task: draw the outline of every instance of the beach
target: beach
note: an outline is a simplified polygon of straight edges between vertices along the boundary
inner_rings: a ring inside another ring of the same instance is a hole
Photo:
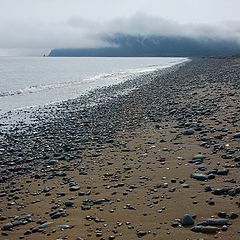
[[[240,174],[240,58],[231,58],[197,58],[161,71],[143,75],[139,78],[97,90],[86,96],[36,110],[30,114],[35,120],[28,124],[20,122],[9,130],[1,130],[0,135],[0,217],[1,239],[103,239],[197,239],[238,239],[240,235]]]

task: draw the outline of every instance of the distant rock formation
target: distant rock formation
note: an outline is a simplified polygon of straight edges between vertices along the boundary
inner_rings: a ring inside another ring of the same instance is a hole
[[[198,56],[220,56],[233,55],[240,54],[240,45],[236,42],[231,40],[209,39],[200,39],[181,37],[174,37],[152,36],[145,37],[143,36],[136,36],[120,34],[116,34],[112,36],[105,36],[104,39],[106,43],[116,47],[88,48],[77,48],[55,49],[51,50],[49,56],[54,57],[162,57],[166,56],[175,57],[183,57],[187,56],[191,57]]]

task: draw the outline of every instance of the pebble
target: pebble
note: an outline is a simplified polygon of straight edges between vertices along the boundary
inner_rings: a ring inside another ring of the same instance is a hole
[[[80,188],[80,186],[76,185],[72,186],[68,189],[71,191],[78,191]]]
[[[137,231],[137,236],[140,238],[146,235],[148,233],[145,231]]]
[[[216,227],[210,226],[204,226],[200,225],[198,226],[194,226],[191,230],[194,232],[200,232],[208,234],[212,234],[217,233],[220,229]]]
[[[238,138],[236,139],[240,138],[240,132],[238,132],[234,134],[233,138]]]
[[[14,226],[12,223],[8,223],[4,225],[3,224],[2,230],[4,231],[12,229]]]
[[[194,224],[194,220],[192,216],[193,215],[187,214],[186,214],[181,218],[181,222],[182,226],[189,226]]]
[[[194,134],[194,130],[192,129],[187,129],[181,133],[184,135],[193,135]]]
[[[72,207],[74,205],[74,201],[72,200],[69,200],[65,201],[64,205],[67,207]]]
[[[202,181],[208,180],[208,175],[204,174],[196,173],[192,173],[190,176],[191,178]]]
[[[209,218],[203,222],[204,224],[208,225],[219,226],[228,225],[229,223],[230,222],[226,219],[220,218]]]
[[[227,215],[229,219],[234,219],[238,218],[238,214],[234,212],[229,212]]]

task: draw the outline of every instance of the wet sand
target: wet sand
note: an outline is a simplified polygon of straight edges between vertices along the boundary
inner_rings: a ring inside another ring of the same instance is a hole
[[[1,138],[1,171],[0,212],[1,239],[169,239],[238,239],[240,235],[240,197],[240,179],[239,175],[240,147],[240,58],[232,59],[195,59],[191,62],[165,73],[146,76],[145,81],[130,83],[131,87],[138,86],[127,95],[116,95],[110,98],[106,97],[100,104],[87,109],[83,108],[79,100],[69,102],[51,110],[53,116],[45,114],[48,118],[24,130],[14,129],[9,133],[2,133]],[[114,91],[114,87],[102,91],[100,95],[105,96],[109,90]]]

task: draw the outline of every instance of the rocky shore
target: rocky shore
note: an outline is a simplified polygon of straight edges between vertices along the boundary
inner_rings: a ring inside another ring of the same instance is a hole
[[[95,91],[87,96],[37,110],[31,113],[31,118],[36,120],[30,124],[19,123],[7,131],[0,129],[0,239],[79,239],[189,239],[240,239],[240,179],[239,175],[240,159],[240,58],[203,58],[197,59],[161,72],[147,74],[140,79],[133,79],[118,85]]]

